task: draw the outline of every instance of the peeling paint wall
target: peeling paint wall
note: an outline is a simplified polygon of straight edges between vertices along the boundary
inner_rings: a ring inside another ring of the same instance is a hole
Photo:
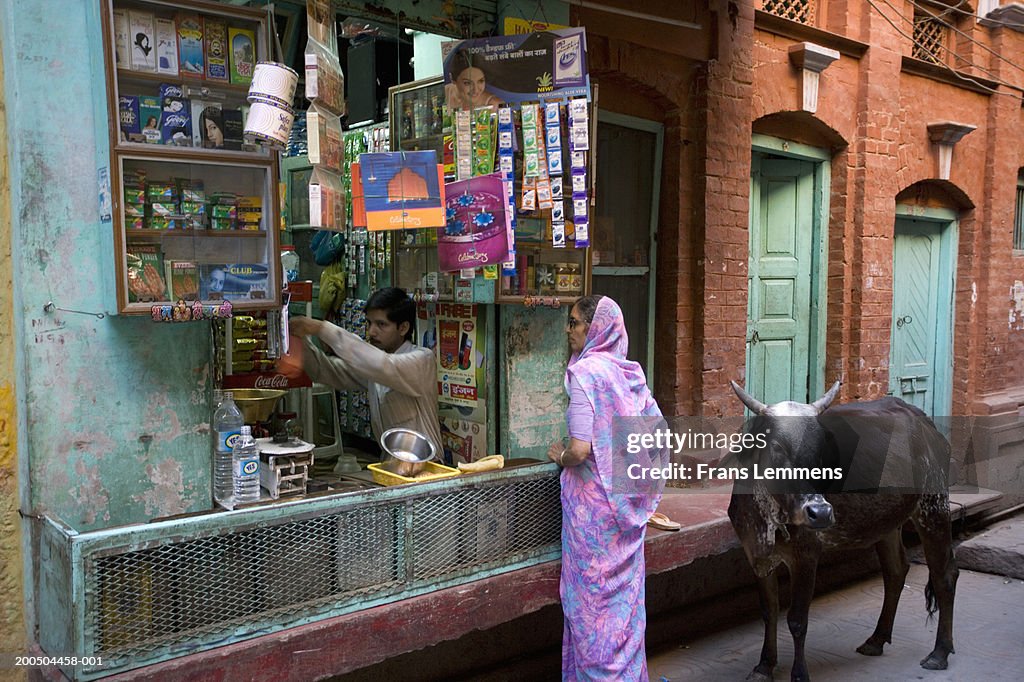
[[[501,431],[505,440],[499,446],[507,457],[532,457],[545,460],[549,444],[566,436],[565,412],[568,400],[562,383],[569,356],[565,326],[568,313],[565,308],[555,310],[547,308],[530,309],[508,305],[501,308],[502,353],[499,370],[506,379],[502,388]]]
[[[162,325],[141,317],[96,316],[42,310],[49,300],[60,308],[87,311],[113,310],[111,223],[99,221],[98,176],[110,163],[99,3],[74,0],[37,0],[4,4],[0,11],[6,72],[14,268],[19,277],[14,334],[20,353],[15,370],[24,404],[22,422],[28,505],[32,512],[57,516],[79,531],[147,521],[157,517],[210,508],[210,464],[207,404],[210,369],[210,327],[205,323]],[[54,30],[54,17],[76,30]]]
[[[0,228],[0,558],[0,652],[27,652],[24,607],[22,537],[19,510],[19,493],[15,348],[13,330],[14,297],[11,230]],[[9,160],[5,143],[0,149],[0,226],[11,225],[10,184]],[[4,52],[5,36],[0,32],[0,141],[7,140],[6,101],[4,97]],[[22,673],[17,679],[25,678]]]

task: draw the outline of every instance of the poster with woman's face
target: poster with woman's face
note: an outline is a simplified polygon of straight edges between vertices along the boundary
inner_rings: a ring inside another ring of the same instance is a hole
[[[585,29],[578,27],[526,34],[447,42],[442,44],[443,70],[449,105],[453,108],[473,108],[509,103],[590,96],[589,74],[587,69]]]

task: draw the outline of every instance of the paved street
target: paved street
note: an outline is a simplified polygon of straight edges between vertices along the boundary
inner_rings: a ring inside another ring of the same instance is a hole
[[[862,680],[901,682],[920,679],[929,682],[985,680],[1020,680],[1024,670],[1024,580],[962,569],[959,578],[954,619],[955,654],[951,656],[948,671],[926,671],[918,665],[933,647],[937,617],[927,622],[923,593],[928,571],[924,565],[913,564],[898,609],[893,641],[881,657],[864,657],[854,651],[871,633],[881,606],[882,588],[880,577],[867,579],[820,597],[813,602],[807,642],[808,663],[812,680],[831,682]],[[764,632],[759,619],[716,633],[649,652],[650,679],[670,682],[743,680],[757,662]],[[779,666],[775,672],[775,680],[788,680],[792,656],[792,642],[782,614],[779,627]],[[1012,525],[1024,529],[1024,517],[1018,516]]]

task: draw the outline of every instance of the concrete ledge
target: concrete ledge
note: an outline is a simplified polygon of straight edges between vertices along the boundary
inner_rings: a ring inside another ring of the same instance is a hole
[[[299,627],[175,659],[107,678],[111,680],[203,680],[267,682],[315,680],[355,671],[399,655],[458,638],[475,631],[492,628],[559,602],[559,560]],[[680,531],[668,532],[649,528],[646,548],[647,574],[663,573],[705,557],[720,555],[740,546],[727,517],[729,487],[709,491],[675,491],[665,495],[658,510],[684,526]]]
[[[1018,521],[1014,523],[1002,523],[961,543],[956,550],[957,561],[961,571],[965,569],[1024,580],[1024,523]]]

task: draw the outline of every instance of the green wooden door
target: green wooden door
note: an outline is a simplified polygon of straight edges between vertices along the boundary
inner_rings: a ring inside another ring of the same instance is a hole
[[[943,372],[937,372],[937,361],[947,361],[950,353],[948,336],[942,329],[949,319],[949,306],[942,302],[942,292],[948,290],[947,280],[952,276],[944,266],[942,255],[942,223],[902,218],[898,218],[895,225],[894,244],[893,316],[890,353],[890,393],[913,404],[933,417],[948,388],[943,383]]]
[[[814,164],[807,161],[767,158],[755,153],[752,164],[748,289],[747,370],[746,389],[758,399],[769,404],[785,400],[809,402],[811,328],[811,303],[814,236]]]

